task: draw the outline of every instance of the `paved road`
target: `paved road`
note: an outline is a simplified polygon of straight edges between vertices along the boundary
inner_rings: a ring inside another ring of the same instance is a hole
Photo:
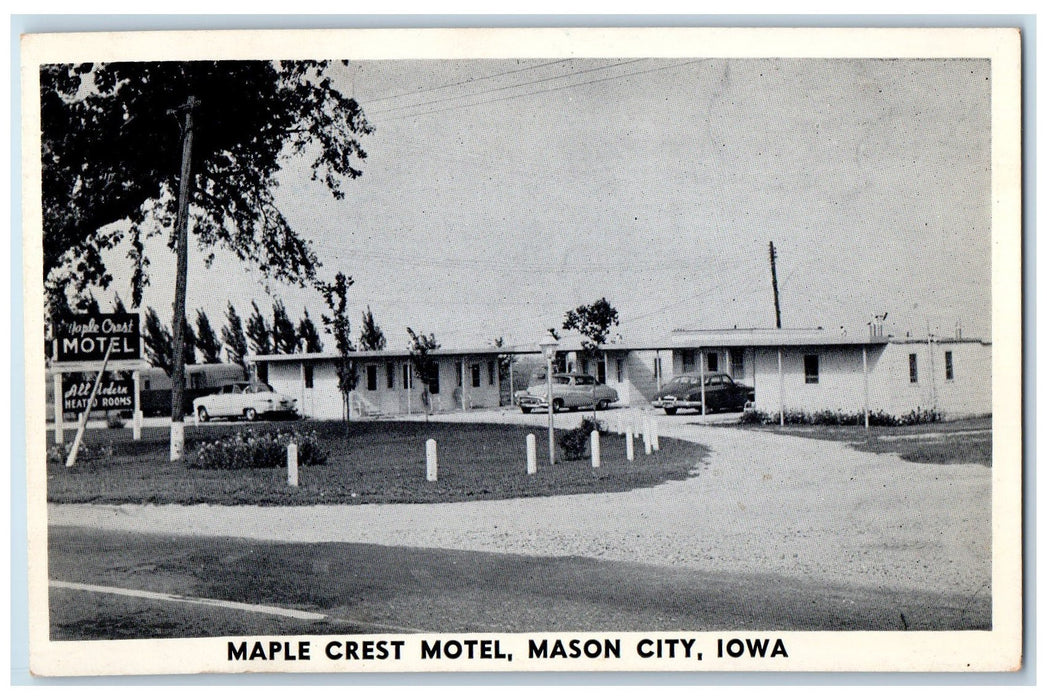
[[[50,525],[187,537],[252,538],[271,542],[350,543],[544,557],[576,556],[596,561],[690,570],[718,576],[801,581],[813,586],[884,592],[912,591],[913,595],[965,600],[984,610],[990,596],[990,470],[980,465],[915,465],[889,455],[853,451],[844,444],[695,424],[701,417],[681,415],[659,418],[664,435],[702,442],[713,451],[707,463],[696,466],[695,478],[631,492],[464,503],[421,505],[408,504],[282,508],[259,507],[51,505],[49,509]],[[507,421],[543,426],[547,417],[508,412],[477,412],[432,418],[436,420]],[[558,427],[580,419],[582,414],[558,414]],[[600,416],[614,422],[626,411],[610,411]]]

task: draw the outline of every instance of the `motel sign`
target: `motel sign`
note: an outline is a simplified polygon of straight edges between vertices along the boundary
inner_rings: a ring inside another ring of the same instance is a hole
[[[139,317],[137,313],[82,314],[63,324],[57,335],[56,346],[56,361],[61,362],[79,362],[102,361],[111,346],[110,360],[136,360],[141,358],[141,349],[139,322]]]

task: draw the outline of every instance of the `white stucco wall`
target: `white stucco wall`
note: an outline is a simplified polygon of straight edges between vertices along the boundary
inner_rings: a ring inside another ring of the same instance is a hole
[[[354,415],[361,416],[415,414],[423,412],[423,388],[407,360],[400,358],[360,359],[357,364],[358,379],[357,388],[349,395]],[[342,401],[338,386],[336,364],[333,360],[313,360],[313,388],[304,387],[301,361],[269,362],[269,383],[276,390],[298,400],[299,409],[307,418],[342,419]],[[458,367],[462,358],[438,357],[437,362],[439,377],[439,393],[432,395],[432,411],[437,412],[461,410],[463,395],[466,408],[498,407],[500,387],[496,364],[492,383],[487,362],[496,362],[495,358],[471,357],[465,359],[465,388],[458,387]],[[471,367],[479,364],[480,387],[473,387]],[[368,366],[375,367],[375,389],[368,389]],[[410,379],[410,389],[403,388],[405,367]],[[391,366],[393,373],[392,389],[388,384],[387,366]]]

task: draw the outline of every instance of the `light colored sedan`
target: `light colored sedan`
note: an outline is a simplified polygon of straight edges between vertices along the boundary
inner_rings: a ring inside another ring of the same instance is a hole
[[[574,373],[553,373],[552,378],[552,403],[554,411],[571,410],[585,407],[603,410],[619,400],[617,392],[613,389],[597,382],[595,378],[590,375]],[[544,373],[535,376],[525,393],[518,398],[517,402],[522,412],[529,413],[533,410],[548,410],[547,385]]]
[[[219,392],[197,398],[193,403],[193,411],[199,421],[205,422],[213,418],[242,418],[252,422],[261,416],[272,416],[297,417],[295,406],[296,400],[276,392],[268,384],[257,382],[236,382],[222,386]]]

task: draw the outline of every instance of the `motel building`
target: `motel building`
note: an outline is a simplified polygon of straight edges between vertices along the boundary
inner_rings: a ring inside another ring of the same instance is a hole
[[[245,358],[253,367],[252,374],[279,392],[296,399],[299,412],[306,418],[339,419],[343,417],[342,397],[338,387],[337,368],[341,358],[335,351],[286,355],[252,355]],[[422,383],[415,374],[408,351],[353,351],[348,357],[356,366],[357,386],[350,394],[350,411],[353,418],[425,413]],[[485,347],[459,350],[437,349],[429,353],[437,366],[437,378],[430,387],[431,412],[436,413],[498,407],[500,399],[498,356],[507,353],[505,348]]]
[[[644,406],[672,377],[682,374],[724,374],[755,389],[755,408],[774,415],[782,410],[812,412],[826,410],[853,413],[880,411],[897,416],[925,409],[939,410],[948,418],[990,414],[992,410],[991,377],[991,343],[963,337],[958,331],[953,338],[919,338],[885,335],[873,324],[864,338],[822,329],[760,329],[674,330],[658,347],[626,348],[606,347],[607,384],[617,389],[623,404]]]
[[[680,374],[724,374],[755,389],[755,408],[770,414],[786,411],[884,412],[898,417],[919,410],[938,410],[947,418],[992,414],[991,343],[961,336],[920,338],[886,335],[874,324],[866,335],[819,329],[727,329],[677,330],[665,337],[643,343],[613,343],[602,346],[595,361],[584,358],[576,341],[566,338],[558,350],[559,368],[590,374],[618,392],[620,406],[645,408],[664,385]],[[541,355],[537,344],[498,348],[438,349],[431,354],[438,367],[438,379],[431,388],[432,413],[500,407],[499,355]],[[256,377],[296,400],[301,413],[308,418],[341,419],[342,401],[337,386],[337,353],[323,352],[288,355],[248,356]],[[407,351],[359,351],[349,355],[357,367],[358,383],[349,400],[353,417],[404,415],[424,412],[421,383],[414,374]]]

